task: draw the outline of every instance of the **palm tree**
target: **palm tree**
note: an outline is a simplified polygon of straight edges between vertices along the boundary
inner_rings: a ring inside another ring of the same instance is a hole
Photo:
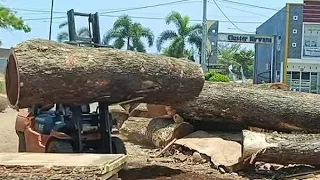
[[[69,33],[67,31],[63,31],[59,33],[58,33],[57,37],[57,41],[59,42],[68,41],[69,39]],[[87,27],[84,27],[80,28],[77,32],[78,36],[81,37],[86,37],[86,38],[90,37],[90,32],[88,28]],[[68,22],[66,21],[64,22],[59,25],[59,29],[61,29],[67,26],[68,24]]]
[[[131,18],[127,15],[123,15],[117,19],[113,25],[113,28],[108,31],[105,35],[103,39],[103,44],[108,45],[109,45],[111,40],[115,40],[113,42],[113,46],[116,48],[120,49],[124,47],[128,50],[136,51],[141,52],[146,52],[144,43],[142,42],[141,38],[143,38],[147,39],[148,46],[151,47],[153,44],[154,40],[154,36],[151,30],[148,28],[143,27],[140,23],[134,23]]]
[[[200,24],[190,25],[190,18],[187,16],[181,16],[181,14],[177,12],[173,11],[166,18],[166,24],[171,24],[171,23],[175,24],[176,28],[177,28],[177,32],[176,32],[172,30],[167,30],[161,33],[157,40],[157,48],[159,52],[162,50],[162,45],[167,41],[171,41],[171,43],[168,48],[165,49],[165,54],[170,56],[179,58],[187,56],[190,54],[186,47],[187,43],[191,44],[189,45],[194,45],[197,49],[201,50],[201,35],[202,25]]]

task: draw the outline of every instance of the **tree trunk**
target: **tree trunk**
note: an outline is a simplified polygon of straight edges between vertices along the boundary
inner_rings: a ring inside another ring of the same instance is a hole
[[[253,161],[256,162],[260,161],[261,162],[274,163],[286,165],[291,164],[300,164],[313,165],[317,166],[320,165],[320,144],[319,140],[320,138],[320,134],[287,134],[269,133],[265,133],[253,132],[245,130],[243,133],[243,147],[242,154],[243,158],[247,158],[251,156]]]
[[[19,108],[24,108],[34,104],[57,103],[74,104],[79,103],[79,104],[103,101],[110,103],[115,103],[140,97],[144,97],[141,102],[165,104],[175,103],[191,99],[199,95],[204,83],[204,74],[200,67],[194,63],[168,57],[115,49],[109,48],[101,48],[81,47],[45,40],[37,39],[24,42],[12,48],[8,63],[6,77],[7,94],[11,104]]]
[[[120,129],[120,133],[124,136],[129,140],[138,142],[142,144],[149,145],[157,147],[162,147],[166,145],[175,138],[181,138],[193,132],[193,127],[189,123],[185,123],[175,124],[173,120],[171,119],[146,118],[141,117],[130,117],[127,121],[126,120]]]
[[[241,126],[245,125],[248,126],[257,127],[269,130],[274,130],[286,132],[301,131],[312,133],[313,132],[320,132],[320,100],[319,95],[308,93],[303,93],[290,91],[276,90],[278,86],[265,84],[257,85],[229,83],[214,83],[206,82],[201,93],[196,99],[186,102],[172,105],[177,114],[181,115],[186,121],[209,121],[221,123],[229,123]]]

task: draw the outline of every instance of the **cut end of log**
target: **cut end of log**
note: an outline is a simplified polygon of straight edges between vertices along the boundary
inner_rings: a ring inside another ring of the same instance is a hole
[[[7,96],[9,101],[12,106],[16,107],[18,106],[20,91],[20,77],[18,68],[18,64],[17,59],[13,50],[12,48],[11,51],[7,64],[5,80],[6,80],[6,88]]]
[[[277,145],[269,143],[266,141],[266,137],[265,134],[254,132],[247,130],[243,130],[242,148],[242,158],[244,159],[249,157],[261,150],[262,150],[268,147],[273,147]]]

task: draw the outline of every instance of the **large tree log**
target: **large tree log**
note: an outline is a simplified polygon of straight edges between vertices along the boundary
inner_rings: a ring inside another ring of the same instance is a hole
[[[193,126],[188,123],[184,123],[176,124],[172,119],[156,118],[131,117],[125,121],[120,129],[121,135],[125,136],[128,140],[135,141],[142,144],[149,145],[157,147],[162,147],[166,145],[171,141],[176,138],[181,138],[193,132],[194,131]]]
[[[172,107],[177,111],[175,112],[182,116],[186,121],[191,121],[195,120],[202,121],[210,121],[220,123],[228,123],[243,126],[243,125],[257,127],[265,129],[289,132],[293,131],[316,132],[320,132],[320,100],[319,95],[308,93],[303,93],[279,90],[274,89],[267,84],[258,85],[229,83],[214,83],[206,82],[201,93],[196,99],[183,103],[173,104]]]
[[[251,162],[264,162],[281,164],[285,165],[292,164],[302,164],[320,166],[320,134],[289,134],[267,133],[252,132],[250,131],[244,130],[242,144],[243,142],[242,156],[244,159],[252,156]]]
[[[12,48],[7,67],[6,78],[6,84],[8,97],[11,104],[17,107],[22,108],[35,104],[54,103],[89,103],[99,101],[104,101],[112,103],[128,100],[140,97],[144,97],[141,102],[165,104],[175,103],[191,99],[199,95],[203,86],[204,80],[204,75],[202,69],[194,63],[174,58],[157,55],[151,55],[130,51],[126,51],[109,48],[101,48],[81,47],[45,40],[37,39],[23,42]]]

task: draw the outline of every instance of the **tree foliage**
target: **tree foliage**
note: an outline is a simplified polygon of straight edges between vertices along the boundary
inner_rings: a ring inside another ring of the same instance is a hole
[[[133,22],[131,18],[127,15],[123,15],[117,19],[113,25],[113,28],[111,29],[104,35],[103,42],[106,45],[110,45],[110,43],[113,39],[113,45],[115,48],[122,49],[124,46],[128,50],[136,51],[141,52],[146,52],[146,49],[144,44],[142,40],[142,38],[146,39],[149,47],[153,45],[154,40],[154,36],[152,32],[149,28],[144,27],[139,23],[137,23]]]
[[[162,53],[165,55],[178,58],[184,57],[188,57],[191,51],[187,50],[186,44],[194,45],[197,49],[201,49],[201,32],[202,28],[201,24],[190,25],[190,18],[187,16],[182,16],[180,13],[173,11],[166,18],[166,24],[173,24],[176,26],[177,30],[175,31],[171,30],[167,30],[161,33],[157,40],[157,43],[156,43],[158,51],[163,51]],[[164,43],[168,41],[172,42],[171,43],[167,48],[163,48]]]
[[[77,31],[77,35],[80,37],[86,38],[90,37],[90,32],[88,28],[87,27],[83,27],[81,28]],[[58,33],[57,37],[57,41],[59,42],[68,41],[69,39],[69,33],[67,31],[63,31],[59,33]],[[59,25],[59,29],[61,29],[65,28],[68,24],[68,22],[66,21],[64,22],[63,22]]]
[[[1,5],[0,6],[0,28],[6,29],[21,30],[27,33],[31,31],[31,28],[27,25],[25,23],[22,18],[16,16],[10,9],[6,8]],[[1,42],[0,40],[0,44],[1,46]]]
[[[249,49],[241,48],[241,44],[219,44],[218,51],[218,63],[227,65],[226,68],[227,66],[232,65],[234,70],[232,71],[239,76],[241,75],[240,71],[240,67],[242,66],[244,73],[245,77],[248,78],[252,78],[253,76],[253,71],[254,55],[254,51]]]

